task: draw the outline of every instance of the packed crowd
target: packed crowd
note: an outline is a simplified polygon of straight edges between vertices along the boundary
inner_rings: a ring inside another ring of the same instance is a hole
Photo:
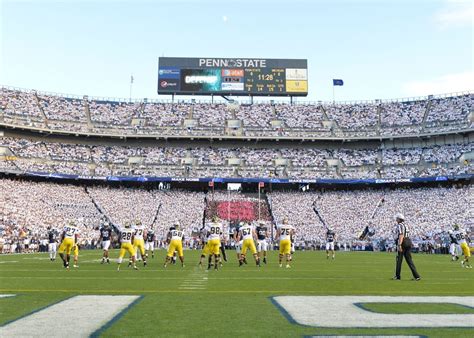
[[[0,160],[0,168],[7,170],[14,170],[68,174],[91,176],[115,176],[238,177],[343,178],[404,178],[420,176],[428,176],[434,173],[448,175],[472,172],[473,166],[469,161],[464,164],[459,161],[462,155],[474,151],[474,143],[446,145],[435,145],[430,147],[357,149],[353,148],[325,149],[302,147],[286,148],[214,147],[176,145],[166,146],[146,145],[138,146],[73,144],[21,138],[0,137],[0,146],[7,147],[16,159],[12,160]],[[327,164],[334,160],[339,171]]]
[[[269,194],[269,201],[276,223],[281,222],[286,216],[297,229],[297,240],[315,243],[324,243],[326,230],[315,214],[314,206],[327,224],[336,231],[339,242],[353,243],[360,232],[368,225],[372,226],[375,230],[375,234],[372,238],[373,242],[379,243],[383,241],[389,244],[393,244],[394,215],[399,212],[405,215],[407,222],[410,226],[412,239],[416,242],[420,242],[427,238],[432,238],[450,229],[456,222],[468,230],[472,221],[470,211],[472,205],[474,190],[472,186],[460,188],[433,188],[397,189],[384,191],[376,190],[346,191],[328,191],[323,193],[301,192],[276,192]],[[377,210],[374,219],[369,218],[382,196],[385,200]]]
[[[0,88],[0,111],[3,122],[8,123],[61,130],[80,131],[88,133],[128,134],[195,135],[226,134],[226,121],[236,119],[242,121],[245,136],[291,136],[322,137],[333,136],[360,137],[369,136],[415,134],[421,131],[434,133],[473,127],[468,115],[474,108],[474,95],[470,94],[451,97],[440,97],[424,100],[344,104],[340,103],[332,104],[320,103],[316,104],[298,103],[294,105],[279,103],[236,104],[180,102],[175,103],[129,102],[109,101],[71,98],[37,93],[33,91],[22,91],[5,88]],[[197,120],[197,125],[193,127],[185,127],[185,119]],[[282,122],[274,126],[274,120]],[[335,125],[324,123],[333,121]]]
[[[63,227],[68,221],[73,220],[81,227],[81,244],[90,245],[96,239],[97,233],[93,228],[100,223],[101,215],[94,205],[90,197],[86,192],[83,187],[45,183],[37,183],[17,180],[1,179],[0,185],[0,231],[4,252],[15,252],[15,248],[36,249],[47,237],[47,231],[48,227],[59,229]]]
[[[60,233],[63,226],[73,219],[80,228],[80,244],[88,248],[97,246],[99,237],[98,228],[106,218],[115,226],[120,227],[126,222],[134,223],[139,220],[149,229],[155,229],[158,246],[164,246],[167,230],[178,221],[185,233],[187,247],[195,247],[198,230],[206,220],[219,212],[219,204],[231,203],[236,207],[250,203],[255,207],[259,201],[257,197],[234,192],[230,193],[216,191],[207,193],[175,190],[147,190],[139,188],[117,188],[105,186],[83,186],[1,179],[0,188],[6,194],[0,194],[0,238],[4,253],[34,251],[47,239],[47,228],[51,227]],[[379,247],[390,247],[393,242],[394,215],[399,212],[403,213],[411,229],[411,238],[419,245],[424,245],[432,240],[445,238],[446,233],[456,222],[466,229],[473,226],[471,210],[474,193],[472,185],[463,187],[395,189],[382,191],[378,190],[308,192],[273,192],[261,197],[261,219],[265,220],[274,235],[274,225],[281,223],[285,216],[296,229],[295,241],[299,248],[318,248],[324,243],[326,229],[318,219],[313,208],[317,209],[324,221],[335,230],[340,248]],[[368,242],[358,240],[359,233],[368,225],[375,229],[375,233]],[[382,197],[384,201],[376,211],[373,220],[369,217]],[[253,209],[254,219],[258,218],[257,209]],[[225,222],[226,234],[230,226]],[[226,219],[226,212],[219,215]]]

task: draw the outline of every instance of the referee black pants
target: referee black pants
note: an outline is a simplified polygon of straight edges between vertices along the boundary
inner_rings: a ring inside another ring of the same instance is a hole
[[[412,259],[411,253],[413,245],[412,244],[411,240],[408,238],[404,238],[403,242],[402,243],[402,248],[403,252],[398,252],[396,262],[396,272],[395,276],[400,279],[401,272],[401,268],[403,260],[403,257],[405,257],[407,263],[412,273],[414,278],[419,278],[420,276],[417,271]]]

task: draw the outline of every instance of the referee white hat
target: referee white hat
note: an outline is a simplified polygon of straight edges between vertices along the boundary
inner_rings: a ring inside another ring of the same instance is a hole
[[[395,215],[395,219],[405,220],[405,216],[401,213],[398,213]]]

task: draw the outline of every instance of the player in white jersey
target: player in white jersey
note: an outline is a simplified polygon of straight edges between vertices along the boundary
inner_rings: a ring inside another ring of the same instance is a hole
[[[136,220],[135,225],[133,228],[134,232],[135,230],[133,244],[135,252],[135,260],[138,261],[143,258],[143,263],[145,267],[147,263],[145,252],[145,247],[144,238],[146,235],[146,230],[144,226],[142,224],[140,220]],[[129,264],[130,267],[132,262],[132,261],[130,259]],[[137,255],[139,254],[140,256]]]
[[[214,269],[217,271],[220,263],[220,253],[221,239],[223,231],[223,226],[218,217],[214,215],[213,221],[207,225],[208,233],[209,235],[207,243],[210,257],[214,257]],[[211,260],[209,260],[208,269],[212,268],[211,267]]]
[[[172,259],[173,255],[177,251],[183,268],[184,266],[184,257],[183,248],[184,232],[180,228],[179,222],[175,222],[174,226],[171,229],[168,234],[167,238],[169,238],[169,246],[166,257],[164,265],[165,269]]]
[[[62,239],[58,252],[60,256],[63,261],[63,266],[67,269],[69,269],[69,264],[71,251],[73,248],[77,240],[79,230],[76,226],[75,221],[71,221],[64,227],[61,239]]]
[[[120,233],[119,238],[121,245],[118,261],[117,271],[119,271],[122,260],[126,252],[128,252],[133,265],[133,269],[137,270],[135,258],[135,249],[133,245],[135,230],[131,228],[130,223],[126,222],[123,229],[119,228]]]
[[[254,258],[257,266],[260,266],[260,262],[254,240],[257,240],[257,235],[254,227],[249,223],[248,223],[239,228],[239,233],[238,238],[243,241],[239,264],[241,267],[246,257],[246,253],[249,248]]]
[[[275,239],[280,241],[279,246],[279,266],[282,267],[282,261],[284,255],[286,258],[286,268],[290,268],[291,254],[291,237],[295,232],[294,228],[288,224],[288,219],[285,217],[282,224],[278,227],[277,232]]]
[[[457,241],[460,246],[464,256],[464,258],[461,263],[462,267],[468,268],[472,268],[472,267],[469,262],[469,259],[471,255],[469,245],[467,244],[466,237],[466,232],[458,227],[460,226],[456,224],[455,223],[453,234],[457,240]]]

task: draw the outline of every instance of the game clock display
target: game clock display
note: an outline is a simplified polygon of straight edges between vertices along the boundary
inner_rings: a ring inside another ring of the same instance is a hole
[[[307,68],[307,60],[258,59],[219,59],[159,58],[158,85],[158,94],[208,95],[227,95],[306,96],[308,91]]]

